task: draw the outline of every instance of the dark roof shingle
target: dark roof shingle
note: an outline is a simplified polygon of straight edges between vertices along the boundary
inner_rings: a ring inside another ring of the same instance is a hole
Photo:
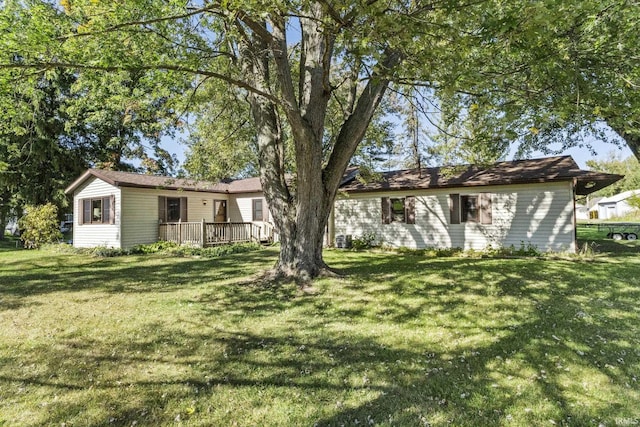
[[[357,179],[357,168],[349,168],[345,173],[340,189],[346,192],[369,192],[393,190],[409,190],[535,183],[576,180],[576,194],[585,195],[606,187],[624,176],[581,170],[570,156],[559,156],[547,158],[501,162],[485,167],[472,165],[429,168],[424,168],[420,171],[416,169],[394,171],[383,173],[380,180],[373,182],[363,182]],[[65,190],[67,194],[72,192],[92,175],[112,185],[119,187],[135,187],[218,193],[253,193],[263,191],[259,178],[250,178],[218,183],[188,179],[95,169],[89,169]]]
[[[355,178],[342,185],[341,190],[348,192],[366,192],[392,190],[407,190],[500,185],[565,181],[576,179],[578,195],[588,194],[606,186],[622,178],[623,176],[582,170],[578,166],[570,156],[559,156],[540,159],[523,160],[500,162],[484,167],[473,165],[442,167],[392,171],[383,173],[380,180],[373,182],[362,182]]]
[[[64,191],[68,193],[73,191],[92,175],[108,183],[117,187],[131,187],[152,188],[191,191],[198,191],[216,193],[223,193],[227,192],[229,184],[219,183],[189,179],[168,177],[164,176],[148,175],[126,172],[96,169],[89,169]]]

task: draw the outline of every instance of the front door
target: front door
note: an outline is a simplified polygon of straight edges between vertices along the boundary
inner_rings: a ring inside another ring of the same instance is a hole
[[[223,200],[214,200],[214,222],[226,222],[227,220],[227,201]]]

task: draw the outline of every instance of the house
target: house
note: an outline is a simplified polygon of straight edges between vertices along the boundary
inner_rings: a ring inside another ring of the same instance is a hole
[[[637,209],[629,204],[629,198],[633,196],[640,195],[640,190],[629,190],[612,196],[600,199],[597,204],[598,219],[610,219],[623,216]]]
[[[74,204],[73,244],[77,247],[88,247],[103,246],[126,249],[136,245],[156,242],[160,238],[173,239],[172,233],[180,233],[180,242],[202,243],[196,235],[201,229],[202,224],[214,223],[227,225],[211,226],[208,234],[209,243],[268,238],[272,229],[268,210],[258,177],[219,183],[96,169],[89,169],[65,190],[67,194],[73,194]],[[177,223],[192,224],[188,227],[177,227]]]
[[[489,246],[500,247],[532,245],[543,251],[575,251],[576,245],[575,195],[586,195],[605,187],[622,178],[622,176],[581,170],[570,156],[503,162],[484,167],[472,166],[415,169],[383,173],[381,179],[367,183],[354,178],[342,185],[342,195],[336,200],[330,228],[333,235],[375,235],[380,243],[390,246],[416,248],[443,248],[484,249]]]
[[[589,209],[587,205],[581,204],[576,203],[575,207],[576,215],[576,219],[585,221],[590,219],[589,216]]]
[[[466,249],[531,244],[542,250],[576,250],[574,195],[587,195],[618,180],[621,176],[580,170],[570,156],[503,162],[486,167],[472,166],[433,168],[387,172],[373,182],[363,182],[354,168],[345,175],[328,224],[327,242],[333,244],[337,236],[375,235],[380,242],[390,246],[415,248],[436,247],[460,247]],[[273,237],[273,225],[258,179],[254,178],[218,183],[90,169],[67,188],[66,193],[74,195],[74,246],[87,247],[100,245],[125,248],[162,239],[206,245],[251,238],[268,239]]]

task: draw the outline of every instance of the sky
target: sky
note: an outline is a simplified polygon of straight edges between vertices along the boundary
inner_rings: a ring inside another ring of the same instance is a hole
[[[596,140],[589,141],[595,153],[592,153],[588,148],[580,147],[574,147],[563,151],[557,155],[571,155],[581,169],[588,169],[586,162],[589,160],[605,160],[612,152],[618,158],[625,159],[633,155],[630,149],[625,145],[620,147],[612,143]],[[163,141],[165,149],[176,155],[181,165],[184,161],[185,157],[186,146],[175,140],[167,139]],[[540,152],[532,154],[531,158],[546,157],[551,156]],[[513,153],[507,159],[508,160],[513,160]]]
[[[586,162],[589,160],[605,160],[612,152],[618,159],[625,159],[634,155],[626,145],[620,146],[615,145],[615,144],[594,139],[590,142],[595,153],[592,153],[587,147],[575,147],[568,149],[562,151],[559,155],[571,155],[581,169],[588,169]],[[543,153],[535,153],[531,158],[540,157],[552,156]]]

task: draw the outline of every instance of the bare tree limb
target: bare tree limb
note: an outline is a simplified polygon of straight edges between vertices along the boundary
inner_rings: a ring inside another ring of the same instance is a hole
[[[27,64],[23,63],[0,64],[0,70],[5,69],[39,69],[43,71],[49,69],[58,68],[62,68],[84,70],[91,70],[111,72],[124,71],[139,71],[160,70],[181,72],[189,74],[200,75],[212,78],[216,78],[261,96],[276,104],[281,105],[281,100],[269,93],[258,89],[250,85],[246,81],[235,79],[227,75],[211,71],[190,68],[176,65],[168,64],[139,65],[131,66],[106,66],[71,63],[51,61],[52,62],[36,62]]]

